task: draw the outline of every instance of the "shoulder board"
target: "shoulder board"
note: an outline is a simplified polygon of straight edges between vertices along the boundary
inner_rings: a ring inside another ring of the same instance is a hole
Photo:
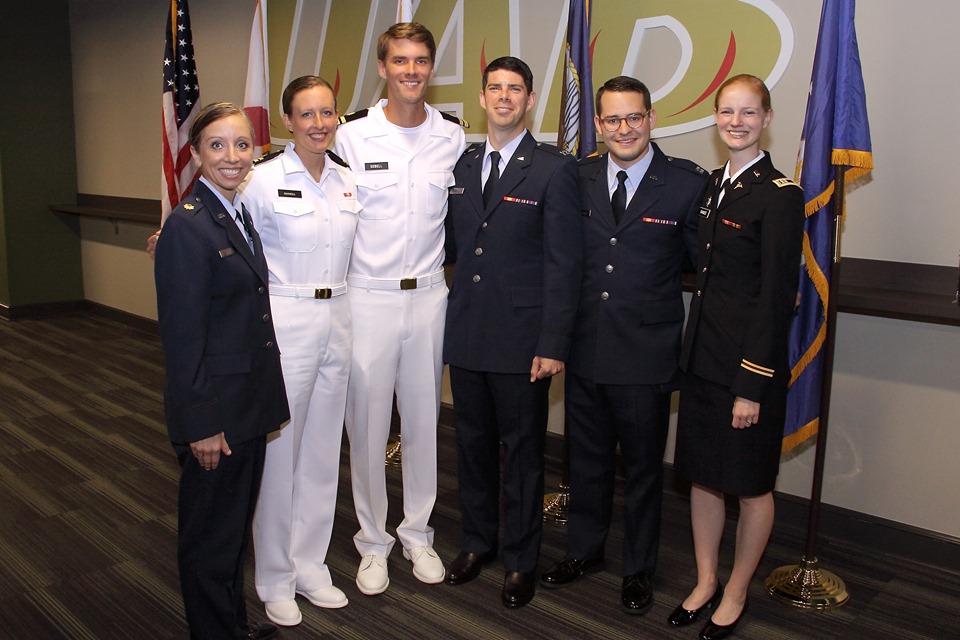
[[[707,173],[704,169],[691,160],[669,156],[665,158],[672,165],[700,175],[706,175]]]
[[[284,150],[282,148],[281,150],[262,156],[254,161],[253,164],[256,165],[273,159],[282,155]]]
[[[469,128],[469,124],[464,120],[454,115],[443,111],[439,111],[441,117],[446,120],[454,123],[459,125],[464,128]]]
[[[599,162],[606,159],[605,156],[598,155],[594,154],[584,158],[579,161],[580,166],[588,166]]]
[[[193,215],[206,207],[200,197],[195,195],[191,195],[185,200],[180,203],[177,208],[180,208]]]
[[[466,155],[475,151],[481,147],[484,143],[480,142],[476,142],[467,146],[462,155]]]
[[[534,150],[546,151],[559,156],[566,156],[571,155],[567,152],[553,145],[541,142],[537,142]]]
[[[338,119],[338,123],[342,124],[366,117],[368,114],[369,109],[362,109],[342,116]]]
[[[800,185],[795,182],[794,181],[784,177],[785,178],[779,178],[773,179],[773,183],[779,188],[790,186],[794,186],[800,188]]]
[[[326,154],[333,162],[344,167],[349,168],[349,164],[332,151],[327,148]]]

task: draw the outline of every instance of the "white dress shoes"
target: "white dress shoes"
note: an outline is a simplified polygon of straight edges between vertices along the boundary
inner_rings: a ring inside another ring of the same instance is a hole
[[[436,584],[442,582],[445,576],[445,569],[443,564],[435,550],[430,546],[422,546],[403,550],[404,557],[413,562],[413,573],[416,578],[422,582],[429,584]]]
[[[264,602],[266,616],[272,622],[277,625],[284,626],[296,626],[302,622],[302,615],[297,603],[293,600],[288,601],[272,602]]]
[[[298,593],[303,596],[314,605],[321,608],[335,609],[344,607],[348,604],[348,600],[344,593],[337,587],[332,585],[311,591],[296,590]]]
[[[376,595],[385,591],[389,584],[387,561],[385,557],[377,555],[365,555],[361,560],[357,575],[356,582],[357,586],[361,593],[368,595]]]

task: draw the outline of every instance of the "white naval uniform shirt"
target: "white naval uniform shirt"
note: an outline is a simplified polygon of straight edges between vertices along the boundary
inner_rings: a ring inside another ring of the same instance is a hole
[[[307,285],[336,285],[344,282],[357,226],[360,208],[353,173],[327,156],[319,183],[314,181],[295,152],[293,143],[289,143],[282,154],[257,164],[240,191],[241,200],[247,208],[260,234],[269,271],[269,283],[274,284]]]
[[[447,192],[454,184],[453,169],[464,147],[464,134],[461,125],[447,120],[433,107],[426,105],[427,119],[415,132],[399,128],[388,122],[383,111],[386,99],[369,108],[367,116],[346,122],[339,127],[336,138],[337,153],[348,162],[355,175],[362,209],[349,270],[350,274],[375,278],[396,279],[428,275],[441,269],[444,261],[444,220],[447,210]],[[406,143],[412,139],[417,141],[412,147]]]

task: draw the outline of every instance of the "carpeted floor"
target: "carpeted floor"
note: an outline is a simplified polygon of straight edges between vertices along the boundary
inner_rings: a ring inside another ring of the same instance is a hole
[[[165,433],[162,406],[162,357],[158,337],[93,315],[77,315],[38,320],[0,321],[0,638],[65,639],[185,638],[175,559],[177,467]],[[349,486],[345,437],[337,519],[328,562],[336,584],[346,592],[351,604],[340,610],[319,610],[300,598],[305,622],[281,633],[288,640],[315,638],[397,639],[446,638],[520,639],[577,638],[696,638],[699,625],[677,631],[666,626],[665,618],[693,584],[694,571],[686,499],[667,493],[654,608],[644,617],[627,616],[619,608],[621,521],[616,516],[607,549],[608,569],[564,590],[541,590],[529,607],[508,611],[498,603],[503,570],[494,563],[476,581],[459,587],[418,583],[399,551],[390,558],[391,584],[387,592],[374,598],[361,595],[353,583],[358,559],[351,538],[356,529]],[[751,590],[750,612],[734,636],[743,640],[812,639],[875,640],[960,639],[960,576],[956,572],[862,549],[855,540],[820,540],[819,551],[823,564],[844,579],[852,596],[848,605],[828,613],[801,611],[776,603],[763,593],[762,579],[778,566],[797,563],[804,545],[804,530],[778,526]],[[458,552],[459,527],[453,430],[440,426],[440,492],[432,522],[436,530],[436,549],[446,561]],[[546,527],[540,565],[543,570],[563,554],[564,528]],[[388,469],[392,526],[400,520],[400,469]],[[247,571],[248,604],[253,619],[264,619]],[[730,571],[732,536],[722,555],[723,571]],[[547,486],[556,487],[556,469],[550,469]]]

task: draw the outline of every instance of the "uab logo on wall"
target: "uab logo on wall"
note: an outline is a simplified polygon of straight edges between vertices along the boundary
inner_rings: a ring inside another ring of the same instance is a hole
[[[764,79],[771,88],[780,80],[793,53],[793,28],[776,0],[606,0],[594,3],[591,30],[594,89],[611,76],[632,75],[649,86],[658,115],[657,137],[676,135],[711,126],[714,91],[725,78],[740,73],[751,73]],[[555,140],[559,115],[562,55],[566,26],[566,3],[545,0],[422,0],[414,3],[414,19],[431,29],[438,43],[436,74],[426,97],[433,106],[456,113],[471,123],[470,138],[483,138],[485,118],[478,101],[483,64],[504,54],[523,58],[533,70],[538,101],[529,124],[534,135],[545,141]],[[279,141],[289,135],[280,122],[280,95],[288,80],[304,74],[319,74],[335,85],[341,114],[369,106],[385,93],[377,71],[376,38],[395,21],[396,3],[379,0],[356,0],[347,4],[330,0],[275,0],[268,5],[272,135]]]

